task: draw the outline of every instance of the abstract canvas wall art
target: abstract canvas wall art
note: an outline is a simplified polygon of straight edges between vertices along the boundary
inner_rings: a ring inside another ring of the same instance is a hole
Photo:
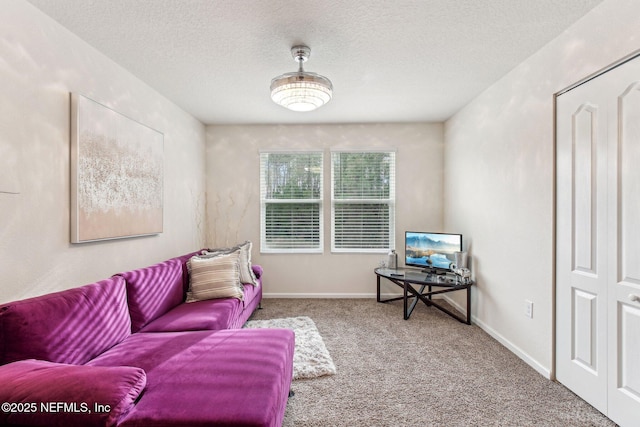
[[[77,243],[155,234],[163,232],[163,134],[82,95],[71,93],[71,243]]]

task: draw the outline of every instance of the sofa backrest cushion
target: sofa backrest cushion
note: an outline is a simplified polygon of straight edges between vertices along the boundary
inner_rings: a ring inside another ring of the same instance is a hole
[[[147,267],[117,274],[125,279],[126,283],[128,302],[132,326],[132,332],[137,332],[150,322],[156,319],[184,301],[185,290],[183,268],[184,256],[175,258]]]
[[[131,321],[127,306],[125,282],[121,277],[115,277],[84,286],[11,303],[0,306],[0,365],[23,359],[39,359],[53,362],[73,364],[83,364],[127,338],[131,333]]]
[[[0,366],[0,402],[7,402],[16,406],[0,412],[0,425],[83,426],[115,426],[120,418],[128,412],[145,387],[147,378],[144,370],[136,367],[120,366],[108,367],[60,364],[36,360],[24,360]]]

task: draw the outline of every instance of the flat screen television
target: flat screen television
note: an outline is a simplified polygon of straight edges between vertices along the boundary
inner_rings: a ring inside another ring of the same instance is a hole
[[[423,232],[405,231],[405,266],[420,267],[426,271],[438,273],[450,270],[450,266],[454,261],[454,252],[462,252],[462,234],[456,234],[429,232]]]

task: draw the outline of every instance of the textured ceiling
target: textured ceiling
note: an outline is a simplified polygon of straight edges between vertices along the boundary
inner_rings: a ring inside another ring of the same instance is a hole
[[[601,2],[596,0],[294,0],[29,0],[37,7],[204,123],[311,123],[443,121]],[[311,47],[311,56],[304,69],[330,77],[334,86],[334,99],[328,104],[312,113],[291,112],[272,103],[269,96],[270,80],[277,75],[296,70],[296,64],[290,55],[290,47],[301,42]]]

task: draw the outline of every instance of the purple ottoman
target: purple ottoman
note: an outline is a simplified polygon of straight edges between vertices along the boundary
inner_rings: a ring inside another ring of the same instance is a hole
[[[146,372],[147,385],[141,399],[121,421],[122,426],[281,426],[283,419],[291,383],[293,366],[294,334],[290,329],[242,329],[232,330],[154,333],[141,333],[133,335],[87,364],[93,366],[134,366],[142,368]]]

